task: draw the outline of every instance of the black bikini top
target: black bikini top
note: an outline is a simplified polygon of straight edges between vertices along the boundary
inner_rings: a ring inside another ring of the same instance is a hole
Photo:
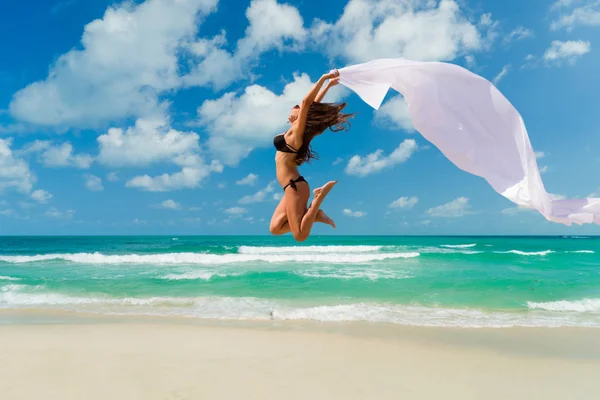
[[[298,153],[298,150],[297,150],[292,146],[288,144],[285,140],[284,134],[280,134],[280,135],[275,136],[273,142],[276,149],[277,150],[282,152],[291,153]]]

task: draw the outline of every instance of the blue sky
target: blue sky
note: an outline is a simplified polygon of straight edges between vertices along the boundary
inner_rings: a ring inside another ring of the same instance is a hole
[[[597,106],[600,29],[600,2],[576,0],[543,1],[409,0],[348,0],[284,2],[272,0],[151,0],[119,3],[100,0],[5,2],[0,9],[0,138],[0,234],[268,234],[268,223],[282,191],[275,181],[273,136],[285,130],[288,108],[297,103],[320,75],[331,69],[386,56],[455,62],[493,81],[524,117],[547,191],[570,197],[600,196],[600,117]],[[320,158],[300,169],[313,188],[335,178],[339,183],[322,206],[339,228],[316,226],[313,234],[598,234],[598,226],[567,226],[551,223],[535,212],[518,210],[481,179],[461,171],[412,129],[402,100],[391,93],[381,109],[376,112],[347,90],[336,86],[325,100],[347,100],[349,111],[357,113],[349,132],[327,133],[312,143]]]

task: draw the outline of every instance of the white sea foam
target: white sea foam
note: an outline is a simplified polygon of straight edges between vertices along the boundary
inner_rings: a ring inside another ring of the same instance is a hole
[[[181,316],[193,318],[236,320],[309,320],[329,322],[357,321],[390,323],[417,326],[439,326],[481,328],[502,328],[518,326],[547,327],[575,326],[590,327],[600,327],[600,317],[595,314],[569,313],[549,311],[531,312],[488,312],[481,310],[369,303],[340,304],[336,305],[302,306],[294,305],[287,301],[281,301],[248,297],[173,297],[121,298],[70,296],[65,294],[46,292],[44,287],[28,287],[24,285],[10,285],[0,290],[0,308],[9,309],[45,308],[106,314],[134,315]]]
[[[469,248],[474,247],[478,244],[474,243],[472,244],[468,244],[450,245],[441,245],[441,247],[452,248]]]
[[[4,280],[5,281],[17,281],[21,279],[19,278],[11,277],[7,276],[0,276],[0,281]]]
[[[529,309],[534,309],[550,311],[575,312],[600,312],[600,299],[584,299],[580,300],[570,301],[565,300],[549,302],[528,302],[527,304]]]
[[[369,246],[365,245],[351,246],[335,246],[282,246],[278,247],[258,246],[240,246],[237,253],[244,254],[303,254],[308,253],[312,254],[319,253],[361,253],[378,252],[385,246]]]
[[[590,254],[595,254],[595,251],[591,250],[578,250],[574,251],[568,251],[568,253],[573,253]]]
[[[359,263],[392,259],[397,259],[418,257],[420,253],[414,252],[405,253],[360,253],[356,254],[336,253],[260,254],[228,254],[174,253],[143,255],[134,254],[120,255],[106,255],[98,253],[52,254],[47,254],[31,256],[0,256],[0,262],[15,263],[29,263],[43,261],[61,260],[75,263],[92,264],[194,264],[213,265],[250,262],[283,263],[287,262],[306,263]]]
[[[226,273],[214,271],[202,270],[196,270],[180,273],[173,273],[158,277],[158,279],[171,280],[203,280],[208,281],[214,277],[218,277],[239,276],[243,273]]]
[[[363,268],[364,269],[346,267],[344,268],[337,268],[323,267],[321,268],[315,268],[308,270],[297,271],[296,274],[306,277],[317,278],[348,279],[366,279],[374,281],[382,279],[406,279],[412,277],[408,274],[401,271],[389,269]]]
[[[546,256],[546,255],[554,253],[554,251],[553,250],[549,250],[534,252],[528,252],[517,250],[510,250],[508,251],[497,251],[494,253],[503,254],[514,254],[526,256]]]

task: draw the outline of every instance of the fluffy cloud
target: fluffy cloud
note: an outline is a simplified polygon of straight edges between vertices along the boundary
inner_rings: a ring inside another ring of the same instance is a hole
[[[581,40],[573,41],[560,41],[556,40],[552,42],[550,47],[545,52],[543,57],[546,62],[558,64],[566,63],[572,65],[581,57],[591,51],[591,47],[590,42]]]
[[[161,162],[166,162],[174,164],[182,168],[179,172],[170,174],[166,173],[156,176],[142,175],[134,177],[126,183],[126,187],[158,192],[198,187],[202,181],[213,172],[222,172],[223,166],[218,162],[213,160],[209,165],[200,155],[199,136],[193,132],[182,132],[171,128],[170,122],[163,114],[158,114],[150,118],[137,119],[135,126],[125,130],[118,128],[110,128],[107,134],[98,137],[100,151],[97,158],[100,163],[112,166],[145,166]]]
[[[182,132],[171,128],[169,121],[163,114],[157,114],[156,116],[137,120],[134,126],[126,129],[114,128],[109,129],[107,134],[99,136],[97,140],[99,145],[99,154],[97,158],[100,163],[111,166],[146,166],[158,162],[170,160],[179,155],[192,153],[199,150],[199,136],[193,132]]]
[[[433,217],[442,217],[453,218],[462,217],[468,214],[472,213],[468,198],[464,197],[461,197],[449,202],[442,205],[431,208],[426,211],[427,214]]]
[[[493,82],[494,85],[498,85],[501,80],[507,75],[510,67],[510,65],[504,65],[500,73],[494,77],[492,82]]]
[[[367,213],[366,212],[358,211],[353,211],[349,209],[345,209],[344,208],[343,213],[347,216],[358,218],[366,216]]]
[[[515,29],[509,34],[505,36],[504,41],[506,43],[512,42],[513,40],[518,41],[527,38],[533,37],[534,35],[533,31],[529,29],[527,29],[523,27],[518,27]]]
[[[152,177],[148,175],[143,175],[134,177],[126,183],[126,187],[132,188],[136,188],[152,192],[163,192],[184,189],[192,189],[198,187],[204,179],[208,177],[211,172],[222,172],[222,166],[217,162],[213,162],[209,165],[205,164],[199,157],[195,156],[187,157],[187,161],[184,159],[176,159],[176,163],[181,163],[183,169],[178,172],[170,174],[166,173]]]
[[[103,191],[104,189],[103,183],[101,178],[97,176],[89,174],[85,174],[85,185],[88,190],[93,191]]]
[[[234,52],[229,52],[223,48],[227,43],[225,31],[210,39],[201,39],[189,45],[189,52],[201,61],[187,74],[182,78],[185,85],[204,85],[211,84],[219,90],[241,76],[252,65],[260,54],[271,49],[284,50],[292,50],[300,47],[305,40],[307,35],[302,17],[296,8],[288,4],[281,4],[274,0],[253,0],[246,11],[246,17],[250,23],[245,32],[245,36],[238,41]]]
[[[11,188],[23,193],[28,193],[31,191],[36,179],[32,172],[30,171],[28,163],[15,155],[11,149],[12,143],[12,139],[0,139],[0,193],[7,189]]]
[[[411,209],[417,204],[419,200],[417,197],[413,196],[414,197],[401,197],[393,202],[389,204],[389,207],[395,209]]]
[[[31,198],[41,204],[44,204],[48,202],[53,196],[53,195],[48,192],[44,190],[35,190],[35,191],[31,193]]]
[[[265,188],[252,195],[245,196],[238,201],[239,204],[250,204],[262,202],[270,199],[267,198],[268,194],[273,192],[274,188],[274,183],[269,183]],[[270,198],[275,200],[275,196]]]
[[[567,12],[562,12],[558,18],[552,22],[551,27],[552,30],[566,29],[566,30],[570,31],[577,26],[595,26],[600,25],[600,1],[596,0],[594,1],[562,0],[554,3],[552,7],[555,10],[569,8],[576,3],[578,6],[571,9]]]
[[[254,148],[272,145],[272,140],[275,135],[284,131],[287,126],[287,117],[292,107],[300,102],[314,84],[307,74],[295,75],[293,81],[285,85],[283,92],[279,95],[260,85],[247,86],[241,94],[230,92],[215,100],[207,100],[198,108],[199,123],[209,131],[210,135],[208,146],[223,162],[229,165],[236,165],[242,159]],[[336,101],[340,99],[341,92],[334,89],[328,94],[327,101]]]
[[[470,21],[462,12],[457,2],[451,0],[429,1],[409,0],[405,1],[389,0],[349,0],[341,17],[334,24],[318,20],[311,29],[314,40],[325,48],[331,57],[342,57],[352,62],[363,62],[371,59],[385,57],[402,57],[419,60],[451,60],[459,55],[479,50],[485,47],[496,26],[489,15],[485,15],[476,23]]]
[[[119,180],[118,173],[116,172],[111,172],[106,176],[106,180],[110,182],[116,182]]]
[[[385,126],[393,128],[402,129],[409,131],[414,131],[414,129],[408,108],[408,105],[404,97],[397,95],[392,98],[392,99],[385,101],[379,109],[380,110],[375,111],[375,115],[376,121]]]
[[[179,210],[182,208],[180,203],[178,203],[171,199],[167,199],[154,207],[159,208],[171,210]]]
[[[182,48],[197,34],[198,18],[216,9],[217,0],[148,0],[140,4],[128,2],[107,9],[102,19],[94,20],[85,26],[80,49],[74,49],[60,56],[52,66],[46,79],[31,84],[15,94],[10,104],[10,112],[16,119],[40,125],[93,127],[100,123],[130,116],[144,116],[154,114],[159,106],[158,94],[182,85],[178,70]]]
[[[56,168],[65,167],[72,167],[82,169],[88,169],[93,162],[93,157],[88,154],[75,154],[73,146],[70,142],[65,142],[61,144],[55,144],[50,141],[36,140],[27,145],[21,150],[22,154],[38,153],[37,161],[48,167]]]
[[[53,207],[52,207],[44,214],[47,216],[51,218],[58,219],[66,219],[66,220],[70,219],[74,216],[75,212],[75,210],[71,209],[69,209],[65,211],[61,211]]]
[[[247,185],[252,186],[256,184],[258,177],[258,176],[252,173],[251,173],[247,176],[237,181],[236,182],[237,185]]]
[[[240,207],[233,207],[225,210],[223,211],[231,217],[239,217],[242,215],[247,213],[247,209]]]
[[[406,139],[387,157],[383,155],[383,150],[380,149],[368,155],[364,158],[358,155],[353,156],[350,160],[345,170],[347,174],[363,177],[378,172],[382,170],[407,161],[418,148],[414,139]]]

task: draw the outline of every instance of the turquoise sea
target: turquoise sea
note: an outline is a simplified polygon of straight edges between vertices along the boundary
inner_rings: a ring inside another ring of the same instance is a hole
[[[197,237],[79,237],[0,237],[0,309],[46,309],[105,314],[179,316],[204,319],[355,321],[385,322],[413,326],[500,327],[522,326],[575,326],[600,327],[600,237],[367,237],[329,236],[313,237],[300,245],[288,237],[253,236]]]

